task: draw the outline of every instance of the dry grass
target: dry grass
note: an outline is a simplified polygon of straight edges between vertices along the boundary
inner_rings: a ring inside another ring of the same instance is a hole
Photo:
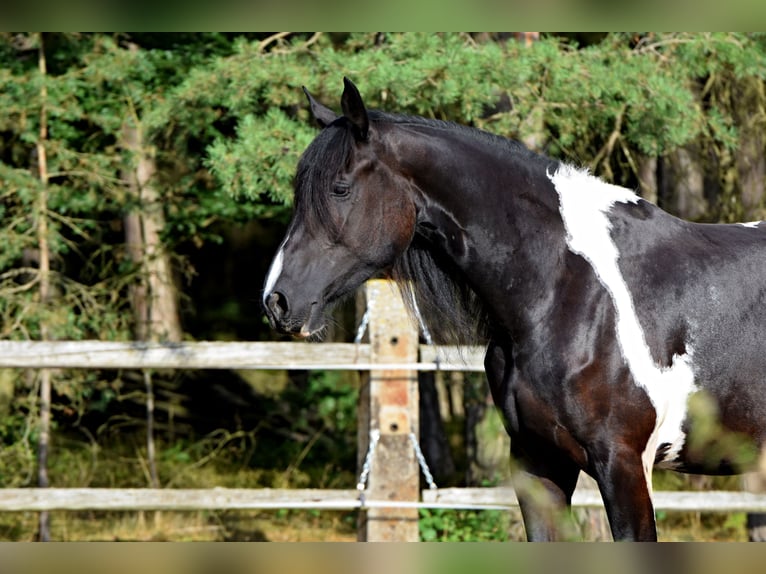
[[[55,541],[135,541],[142,542],[165,541],[246,541],[309,542],[356,541],[355,513],[343,512],[278,511],[270,512],[236,511],[218,512],[61,512],[50,513],[51,539]],[[7,541],[35,541],[37,526],[37,514],[32,512],[4,514],[0,527],[0,539]]]
[[[262,541],[285,542],[352,542],[356,540],[356,511],[282,511],[168,512],[61,512],[50,514],[52,541]],[[658,513],[658,533],[661,541],[720,541],[737,542],[748,541],[744,513],[724,514],[679,512],[675,513]],[[37,528],[37,512],[0,514],[0,541],[34,541]],[[591,512],[588,517],[584,511],[576,511],[576,521],[581,537],[586,540],[610,540],[608,527],[599,513]],[[522,540],[524,536],[520,520],[510,520],[509,539]]]

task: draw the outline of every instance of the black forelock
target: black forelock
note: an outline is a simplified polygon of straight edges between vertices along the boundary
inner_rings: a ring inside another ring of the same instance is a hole
[[[332,220],[329,216],[328,199],[328,190],[332,188],[338,172],[348,164],[351,148],[353,135],[340,117],[337,121],[323,129],[306,149],[300,158],[294,180],[294,204],[295,216],[310,226],[325,225],[332,225]]]

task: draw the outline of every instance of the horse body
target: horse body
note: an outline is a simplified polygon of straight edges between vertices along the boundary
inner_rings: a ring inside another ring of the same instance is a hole
[[[266,280],[263,303],[274,328],[306,337],[322,328],[325,309],[377,272],[388,270],[416,300],[435,336],[457,333],[472,320],[487,334],[486,372],[495,403],[503,414],[516,466],[513,477],[530,540],[556,539],[560,511],[568,506],[581,469],[598,481],[615,539],[657,539],[651,497],[651,472],[654,465],[696,472],[735,472],[754,458],[766,430],[766,225],[697,225],[673,217],[624,188],[607,184],[585,172],[529,151],[519,143],[454,124],[367,112],[356,88],[346,80],[340,117],[308,96],[312,111],[324,128],[303,155],[296,175],[295,215]],[[442,328],[459,314],[454,331]]]

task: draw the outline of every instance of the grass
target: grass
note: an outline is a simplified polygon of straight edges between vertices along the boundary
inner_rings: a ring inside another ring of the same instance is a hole
[[[356,540],[356,512],[271,511],[267,512],[244,511],[204,512],[87,512],[58,511],[50,513],[51,539],[55,541],[130,541],[147,542],[170,541],[224,541],[323,542]],[[7,541],[35,541],[38,515],[32,512],[19,513],[7,513],[0,515],[0,539]]]
[[[275,511],[118,512],[60,511],[50,512],[51,538],[57,541],[240,541],[317,542],[356,541],[357,511],[312,511],[282,510]],[[519,511],[422,510],[420,520],[421,541],[517,541],[525,539]],[[745,514],[659,512],[657,522],[660,541],[747,541]],[[0,513],[0,541],[34,541],[37,529],[37,513],[31,512]],[[608,529],[601,511],[574,510],[577,538],[587,540],[609,540]]]

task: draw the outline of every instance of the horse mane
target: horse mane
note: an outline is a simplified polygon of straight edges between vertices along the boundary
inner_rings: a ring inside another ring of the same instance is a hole
[[[407,307],[412,316],[418,318],[427,328],[435,344],[464,346],[484,343],[488,340],[489,316],[487,309],[465,279],[462,273],[453,262],[427,246],[417,234],[408,248],[398,259],[392,269],[392,278],[397,284]]]
[[[509,138],[472,126],[456,123],[451,121],[383,112],[373,110],[368,112],[370,122],[382,122],[400,125],[417,126],[440,129],[462,135],[462,136],[479,140],[489,145],[501,148],[506,152],[522,156],[526,159],[549,162],[549,159],[531,150],[520,141]]]

